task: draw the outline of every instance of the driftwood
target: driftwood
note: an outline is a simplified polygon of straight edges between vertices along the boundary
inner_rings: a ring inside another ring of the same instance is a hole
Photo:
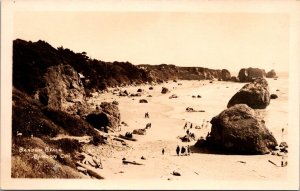
[[[122,145],[126,146],[127,144],[125,141],[125,140],[124,140],[116,137],[112,139],[118,141],[122,143]]]
[[[138,140],[134,138],[130,138],[120,134],[119,137],[120,138],[132,141],[136,141]]]
[[[104,179],[104,177],[102,176],[97,172],[91,168],[87,165],[83,164],[79,162],[76,162],[77,165],[86,169],[88,174],[91,176],[92,176],[98,179]]]
[[[276,166],[279,166],[273,162],[274,161],[269,160],[267,161]]]
[[[140,165],[142,165],[144,164],[138,163],[134,161],[123,160],[123,163],[126,164]]]

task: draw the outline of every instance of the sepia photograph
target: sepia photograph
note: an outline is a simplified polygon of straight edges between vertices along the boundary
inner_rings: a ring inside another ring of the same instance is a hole
[[[137,1],[44,1],[7,1],[1,3],[1,131],[1,188],[16,189],[50,189],[54,188],[69,189],[269,189],[299,189],[299,46],[300,42],[299,1],[229,1]]]

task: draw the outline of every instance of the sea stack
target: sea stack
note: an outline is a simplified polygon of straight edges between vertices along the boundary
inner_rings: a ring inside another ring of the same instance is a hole
[[[255,81],[245,85],[232,97],[228,103],[227,108],[228,108],[236,104],[245,104],[254,109],[264,109],[269,105],[270,101],[270,96],[268,84],[269,83],[265,80],[267,79],[259,78],[255,80]]]
[[[277,146],[277,142],[271,132],[267,129],[265,125],[264,120],[260,119],[256,112],[245,104],[238,104],[223,111],[218,115],[211,120],[212,128],[209,139],[208,143],[214,148],[221,151],[233,153],[246,154],[266,154],[268,153]]]

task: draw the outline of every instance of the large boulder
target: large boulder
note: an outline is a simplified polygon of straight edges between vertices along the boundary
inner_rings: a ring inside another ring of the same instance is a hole
[[[225,110],[211,120],[212,127],[209,139],[209,144],[213,147],[220,150],[225,152],[245,154],[264,154],[268,153],[272,150],[277,146],[277,142],[271,132],[266,128],[265,123],[256,113],[253,109],[244,104],[239,104]]]
[[[86,108],[86,96],[83,85],[79,76],[72,66],[68,65],[60,65],[54,66],[48,68],[44,76],[45,82],[46,87],[37,91],[35,97],[39,98],[41,102],[48,106],[51,109],[64,111],[71,114],[81,114],[85,112]]]
[[[254,109],[264,109],[269,105],[270,101],[270,95],[269,90],[268,83],[265,79],[261,78],[259,78],[254,81],[254,82],[247,84],[240,89],[229,101],[227,106],[228,108],[236,104],[246,104],[250,107]]]
[[[165,94],[169,92],[169,89],[165,87],[162,87],[161,93],[164,94]]]
[[[102,130],[107,131],[108,129],[108,127],[112,129],[116,129],[119,127],[121,118],[119,110],[118,105],[111,103],[106,102],[102,102],[98,111],[91,112],[91,113],[86,116],[86,121],[88,122],[96,128]]]
[[[242,68],[239,72],[238,77],[241,83],[242,82],[251,82],[258,78],[264,78],[266,75],[266,73],[264,69],[255,68],[251,68],[252,67],[248,68]]]
[[[270,70],[272,71],[267,72],[266,77],[269,78],[276,78],[277,77],[276,73],[274,69]]]
[[[224,81],[230,81],[231,77],[231,76],[230,72],[226,69],[222,69],[221,74],[221,79]]]

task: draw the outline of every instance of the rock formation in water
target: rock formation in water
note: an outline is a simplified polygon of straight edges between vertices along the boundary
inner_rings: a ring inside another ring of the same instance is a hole
[[[250,107],[254,109],[263,109],[267,107],[269,105],[270,101],[270,95],[269,90],[268,83],[265,79],[261,78],[259,78],[255,80],[255,81],[245,85],[230,99],[227,106],[228,108],[236,104],[246,104]]]
[[[270,70],[272,71],[267,72],[266,77],[269,78],[276,78],[277,77],[276,73],[274,69]]]
[[[222,69],[221,74],[221,79],[224,81],[230,81],[231,77],[231,76],[230,72],[226,69]]]
[[[211,121],[212,127],[208,143],[214,148],[221,151],[233,153],[248,154],[264,154],[268,153],[277,146],[277,142],[271,132],[267,129],[263,120],[257,115],[253,109],[244,104],[238,104],[223,111],[218,115],[214,117]]]
[[[264,69],[255,68],[251,68],[252,67],[248,68],[242,68],[239,72],[238,77],[241,83],[242,82],[251,82],[258,78],[264,78],[266,75],[266,73]]]

